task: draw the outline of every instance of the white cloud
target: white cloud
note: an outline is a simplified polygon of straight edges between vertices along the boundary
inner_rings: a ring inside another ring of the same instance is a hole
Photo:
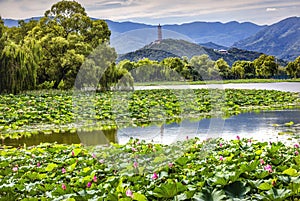
[[[269,12],[274,12],[278,10],[277,8],[266,8],[266,11]]]
[[[136,21],[150,23],[156,23],[161,19],[163,24],[173,22],[180,23],[188,21],[213,21],[211,20],[224,21],[236,20],[239,21],[250,21],[258,23],[269,23],[278,19],[294,15],[299,15],[300,5],[300,0],[288,0],[284,1],[274,0],[254,0],[250,1],[246,0],[188,0],[125,0],[76,0],[85,7],[88,14],[92,17],[115,20],[118,21]],[[10,0],[4,1],[0,0],[0,15],[4,18],[13,18],[17,19],[22,18],[26,18],[34,16],[42,16],[57,0]],[[276,18],[271,18],[277,13]],[[280,7],[280,12],[274,12],[279,10]]]

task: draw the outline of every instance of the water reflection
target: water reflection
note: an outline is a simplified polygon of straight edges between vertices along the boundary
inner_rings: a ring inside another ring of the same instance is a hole
[[[139,127],[133,127],[116,130],[112,130],[72,133],[66,133],[46,135],[44,134],[34,135],[29,138],[22,138],[18,140],[5,139],[2,144],[14,146],[25,145],[30,146],[39,144],[43,142],[54,142],[66,144],[81,143],[85,145],[99,145],[111,142],[123,144],[127,142],[131,138],[129,137],[137,138],[156,143],[170,144],[179,140],[183,140],[187,138],[198,137],[202,139],[213,137],[222,137],[228,139],[232,139],[239,135],[240,137],[251,138],[263,141],[285,141],[290,136],[284,136],[278,135],[279,132],[288,130],[288,127],[274,127],[273,124],[277,124],[281,125],[287,122],[293,121],[296,125],[300,125],[300,109],[295,109],[293,110],[269,111],[264,111],[257,113],[253,112],[245,113],[225,119],[211,118],[213,119],[191,120],[185,120],[179,123],[164,124],[159,126]]]
[[[52,143],[56,142],[60,144],[77,144],[81,143],[88,146],[98,145],[110,143],[111,142],[118,143],[117,138],[117,131],[115,128],[114,130],[96,131],[87,132],[69,133],[63,133],[45,134],[41,134],[33,135],[29,138],[24,137],[17,140],[11,139],[6,139],[2,141],[3,146],[4,145],[8,145],[16,147],[21,146],[25,144],[28,146],[38,145],[38,144],[47,142]]]

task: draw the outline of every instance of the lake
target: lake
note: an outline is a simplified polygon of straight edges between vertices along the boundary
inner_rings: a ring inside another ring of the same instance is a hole
[[[135,86],[134,89],[137,90],[141,90],[160,89],[193,89],[214,88],[225,89],[229,88],[234,89],[260,89],[265,90],[263,89],[272,90],[284,91],[291,92],[300,92],[300,82],[278,82],[276,83],[246,83],[242,84],[238,83],[226,84],[217,84],[197,85],[169,85],[149,86]]]
[[[170,144],[179,140],[183,140],[187,138],[197,137],[203,139],[214,137],[221,137],[227,139],[234,139],[237,135],[243,138],[251,138],[262,141],[282,141],[289,142],[290,135],[278,135],[279,132],[293,131],[299,134],[298,129],[300,126],[300,110],[296,109],[291,110],[263,111],[258,113],[254,112],[243,113],[226,119],[216,118],[197,120],[185,120],[179,123],[163,124],[162,126],[136,127],[125,128],[117,130],[113,130],[86,132],[70,133],[44,135],[34,135],[29,138],[22,138],[18,140],[5,139],[1,144],[16,146],[25,144],[28,146],[36,145],[42,142],[55,142],[67,144],[78,143],[82,143],[86,145],[98,145],[105,144],[112,142],[124,144],[132,137],[146,140],[147,141],[157,143]],[[295,122],[292,127],[284,126],[284,124],[291,121]],[[277,127],[273,125],[277,123]]]

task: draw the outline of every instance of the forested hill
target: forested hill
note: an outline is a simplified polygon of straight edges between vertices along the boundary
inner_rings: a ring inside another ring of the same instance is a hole
[[[120,56],[118,60],[122,60],[127,59],[132,61],[136,61],[138,59],[145,58],[149,58],[149,55],[152,53],[151,60],[155,60],[160,61],[164,58],[168,57],[169,53],[173,55],[173,57],[178,57],[180,58],[184,56],[190,58],[197,55],[207,54],[212,60],[217,60],[222,57],[230,66],[236,61],[241,60],[252,61],[259,57],[263,53],[261,53],[233,48],[228,49],[227,52],[220,52],[211,48],[207,48],[194,43],[182,40],[169,39],[165,39],[158,43],[152,43],[148,45],[137,51],[128,53]],[[152,54],[153,50],[158,51],[162,51],[163,54],[156,57]]]
[[[274,24],[265,28],[253,36],[250,37],[234,44],[234,46],[240,48],[250,50],[254,50],[262,52],[266,54],[270,54],[282,59],[289,60],[289,61],[293,60],[300,55],[300,17],[291,17]]]

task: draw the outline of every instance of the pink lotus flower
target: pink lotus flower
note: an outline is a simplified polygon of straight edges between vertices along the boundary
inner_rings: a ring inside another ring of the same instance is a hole
[[[105,160],[101,159],[98,161],[103,164],[105,162],[103,161]]]
[[[236,136],[237,140],[240,140],[240,136],[236,135],[238,136]]]
[[[264,160],[262,159],[260,159],[260,163],[261,165],[265,164]]]
[[[297,151],[295,151],[295,155],[299,155],[299,152]]]
[[[247,140],[249,141],[247,142],[252,143],[252,140],[250,139]]]
[[[96,154],[94,152],[92,155],[93,158],[96,158]]]
[[[158,175],[155,171],[152,176],[153,181],[154,180],[158,179]]]
[[[297,143],[295,144],[294,145],[295,148],[299,148],[299,144]]]
[[[132,151],[135,152],[138,150],[136,148],[132,148]]]
[[[93,182],[95,182],[96,184],[97,180],[97,176],[94,176],[93,178]]]
[[[18,170],[18,167],[16,166],[11,169],[15,172],[19,171]]]
[[[220,156],[219,160],[223,161],[224,160],[223,156]]]
[[[221,143],[218,145],[221,147],[224,145]]]
[[[40,167],[40,163],[38,161],[37,166],[38,167]]]
[[[170,169],[171,168],[172,168],[174,164],[170,162],[168,165]]]
[[[189,136],[186,136],[186,140],[190,139],[189,138]]]
[[[62,168],[62,172],[63,174],[66,173],[66,169],[64,168]]]
[[[71,153],[73,157],[75,154],[73,150],[72,151]]]
[[[263,168],[270,173],[273,171],[272,168],[272,166],[268,164],[269,165],[267,165]]]
[[[136,161],[133,163],[133,167],[136,168],[138,167],[138,163]]]
[[[87,184],[87,188],[90,188],[92,184],[93,183],[89,182]]]
[[[63,188],[61,189],[66,190],[66,188],[67,188],[65,184],[63,182],[62,187]]]
[[[126,192],[126,196],[131,197],[133,200],[133,192],[129,189],[127,189]]]

